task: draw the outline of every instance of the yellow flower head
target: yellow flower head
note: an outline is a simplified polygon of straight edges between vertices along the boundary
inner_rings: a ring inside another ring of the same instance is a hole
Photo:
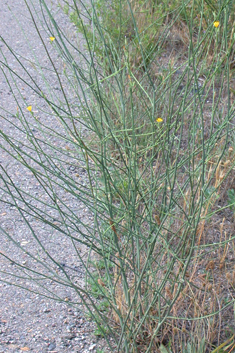
[[[156,122],[160,123],[163,122],[163,119],[159,117],[156,119]]]
[[[31,112],[32,110],[32,106],[28,106],[26,109]]]
[[[214,20],[214,27],[217,28],[219,27],[220,23],[217,19],[215,22]]]
[[[49,37],[51,42],[53,42],[55,39],[56,38],[52,36],[50,37]]]

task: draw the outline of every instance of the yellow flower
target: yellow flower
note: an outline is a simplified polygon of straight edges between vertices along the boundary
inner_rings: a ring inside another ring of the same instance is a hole
[[[28,106],[26,109],[31,112],[32,110],[32,106]]]
[[[215,22],[214,20],[214,27],[217,28],[219,27],[220,23],[217,19]]]
[[[51,42],[53,42],[55,39],[56,38],[52,36],[50,37],[49,37]]]
[[[161,123],[159,122],[163,122],[163,119],[159,117],[156,119],[156,122]]]

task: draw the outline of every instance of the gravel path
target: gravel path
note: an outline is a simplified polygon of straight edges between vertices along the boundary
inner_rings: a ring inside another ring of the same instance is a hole
[[[0,353],[30,351],[35,352],[98,352],[100,348],[104,346],[103,340],[94,335],[94,326],[82,313],[78,298],[72,289],[48,280],[46,286],[53,296],[57,296],[58,301],[43,297],[33,292],[35,288],[33,284],[27,283],[19,278],[14,280],[18,287],[27,284],[31,292],[0,282]],[[2,0],[0,10],[0,33],[3,37],[17,53],[26,66],[31,75],[36,78],[41,87],[46,86],[41,77],[37,75],[34,64],[36,59],[45,67],[50,68],[50,64],[27,10],[24,0]],[[29,217],[29,220],[42,241],[46,240],[46,248],[55,258],[77,282],[82,283],[84,276],[84,270],[69,239],[58,232]],[[45,254],[39,250],[31,232],[15,208],[0,201],[0,226],[27,250],[39,257],[42,261],[46,260]],[[24,133],[16,128],[21,125],[16,118],[17,106],[3,73],[0,70],[0,104],[6,111],[1,110],[1,123],[1,127],[6,134],[24,143],[26,138]],[[10,158],[7,152],[3,150],[0,154],[0,162],[9,173],[16,185],[34,196],[43,198],[43,190],[29,171],[23,169],[22,165],[15,160]],[[44,102],[37,97],[25,84],[17,80],[22,96],[19,100],[26,108],[29,104],[33,106],[40,122],[51,128],[60,128],[55,120],[44,111]],[[1,233],[0,250],[6,254],[10,254],[13,259],[23,265],[33,266],[35,271],[43,270],[38,263],[34,262],[8,240],[4,233]],[[63,190],[57,190],[60,196],[78,216],[85,223],[91,222],[88,212],[76,199],[72,200]],[[67,165],[67,173],[85,185],[87,181],[87,177],[82,165],[76,166]],[[23,69],[12,56],[4,44],[0,42],[2,53],[6,56],[11,67],[27,79]],[[60,23],[69,33],[73,33],[73,28],[64,14],[55,7],[56,16]],[[2,271],[9,272],[15,271],[14,263],[0,256],[0,267]],[[56,52],[43,31],[45,35],[44,39],[47,40],[49,50],[56,65],[61,65]],[[55,74],[48,72],[52,89],[60,93]],[[55,137],[50,137],[50,143],[66,149],[66,143]],[[33,0],[34,14],[40,13],[39,0]],[[40,137],[40,133],[35,120],[33,132]],[[57,220],[57,214],[45,208],[45,212],[50,212],[50,216]],[[7,201],[7,196],[1,190],[0,199]],[[5,281],[13,279],[8,276],[0,273],[0,275]],[[81,247],[77,250],[82,254],[86,249]],[[34,201],[34,207],[42,207]],[[55,271],[59,271],[53,263],[52,266]],[[71,300],[75,305],[67,305]],[[28,111],[28,119],[31,120],[31,115]],[[2,115],[10,121],[2,119]],[[70,87],[65,87],[68,91]]]

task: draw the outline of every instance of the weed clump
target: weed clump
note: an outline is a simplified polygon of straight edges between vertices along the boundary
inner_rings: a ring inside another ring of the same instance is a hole
[[[65,140],[71,145],[66,152],[74,165],[81,163],[88,179],[88,185],[75,181],[56,164],[66,165],[62,150],[54,157],[44,155],[35,135],[30,135],[30,146],[46,158],[44,162],[33,160],[43,170],[33,169],[34,176],[47,191],[54,203],[46,206],[57,208],[60,222],[57,226],[45,214],[31,209],[26,197],[22,199],[27,211],[69,237],[86,272],[86,282],[84,286],[73,282],[63,269],[65,283],[71,287],[86,307],[87,315],[97,322],[96,334],[105,337],[110,348],[118,352],[213,352],[225,346],[231,351],[234,347],[234,316],[227,310],[233,304],[234,290],[234,248],[233,229],[229,207],[233,209],[235,156],[233,135],[234,109],[232,84],[234,47],[232,2],[225,1],[218,4],[205,1],[172,2],[164,1],[159,4],[155,1],[114,0],[105,5],[103,0],[89,3],[73,1],[70,5],[65,1],[61,5],[76,30],[84,35],[86,49],[81,51],[65,36],[49,10],[46,1],[42,1],[49,33],[55,33],[50,39],[58,50],[66,66],[64,73],[81,105],[70,103],[65,91],[61,88],[63,98],[57,105],[37,88],[36,93],[43,99],[63,127]],[[84,204],[92,218],[92,225],[81,221],[58,195],[57,186]],[[31,166],[15,143],[2,133],[2,137],[15,152],[11,155],[31,170]],[[86,261],[77,250],[77,244],[87,247]],[[40,126],[50,136],[63,137],[58,131],[47,131],[46,126]],[[10,188],[6,191],[13,201],[17,198]],[[75,59],[77,54],[84,62],[80,65]],[[3,181],[8,185],[8,175],[3,173]],[[59,82],[61,73],[53,66]],[[22,125],[27,120],[21,110]],[[32,107],[28,106],[28,110],[34,115]],[[82,126],[86,128],[85,135],[81,131]],[[48,254],[50,261],[57,261]],[[11,69],[4,61],[5,68]],[[27,133],[31,128],[26,124]]]

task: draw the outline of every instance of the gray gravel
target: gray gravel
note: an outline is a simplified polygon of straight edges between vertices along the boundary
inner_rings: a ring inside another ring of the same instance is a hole
[[[53,300],[37,294],[38,289],[37,284],[1,273],[2,280],[15,282],[16,287],[0,281],[0,353],[29,351],[38,352],[95,352],[106,345],[102,339],[94,335],[94,324],[83,315],[80,300],[74,291],[66,285],[58,284],[49,280],[43,281],[46,290],[41,292],[59,300]],[[41,87],[46,90],[45,83],[35,69],[36,60],[48,70],[51,66],[27,10],[24,0],[2,0],[0,10],[0,33],[15,51],[30,73]],[[77,251],[83,256],[87,250],[81,246],[73,247],[69,238],[48,226],[37,221],[33,217],[27,216],[28,220],[48,252],[64,267],[75,283],[83,284],[85,273],[77,255]],[[48,259],[43,251],[39,248],[28,227],[14,207],[0,202],[0,226],[25,249],[45,263]],[[20,123],[16,118],[17,104],[2,72],[0,70],[0,106],[6,110],[1,109],[1,127],[5,133],[23,144],[27,144],[27,137],[24,132],[19,130]],[[41,187],[30,172],[14,159],[9,157],[6,151],[0,150],[0,163],[9,173],[16,186],[36,197],[49,202]],[[18,94],[20,105],[26,107],[32,105],[39,122],[58,131],[62,130],[56,119],[45,110],[45,102],[41,99],[21,81],[17,79],[17,84],[22,95]],[[0,243],[0,251],[4,254],[8,255],[23,266],[33,267],[35,271],[46,273],[46,269],[9,241],[6,235],[2,231]],[[74,199],[62,189],[57,189],[58,194],[83,223],[92,225],[92,219],[87,209],[75,198]],[[88,183],[86,173],[82,166],[82,162],[78,161],[76,165],[65,165],[66,172],[85,187]],[[22,68],[12,56],[4,44],[0,42],[2,52],[1,61],[5,55],[12,69],[27,80],[27,76]],[[54,5],[53,10],[60,24],[72,38],[74,29],[64,14]],[[15,264],[0,255],[0,267],[2,271],[10,273],[18,273]],[[42,30],[49,51],[57,68],[61,68],[62,64],[55,49],[48,39],[48,35]],[[57,211],[37,203],[35,200],[31,200],[32,206],[47,212],[56,223],[58,219]],[[58,82],[54,73],[48,71],[48,77],[51,86],[49,90],[56,92],[59,101],[60,93]],[[51,136],[48,141],[59,148],[69,149],[65,140]],[[32,121],[30,112],[26,113],[33,128],[33,132],[39,138],[43,137],[36,120]],[[51,269],[61,275],[61,282],[65,283],[66,279],[61,271],[54,263],[50,263]],[[33,0],[34,14],[40,14],[39,0]],[[0,199],[7,201],[7,197],[1,190]],[[65,85],[66,92],[70,92],[70,88]],[[33,152],[29,150],[29,156],[34,157]],[[63,158],[69,160],[69,153]],[[29,288],[31,292],[18,287]],[[75,99],[71,92],[71,100]],[[9,122],[2,118],[3,115]],[[108,352],[106,347],[103,352]],[[78,45],[82,45],[82,39]],[[49,149],[48,155],[52,154]]]

